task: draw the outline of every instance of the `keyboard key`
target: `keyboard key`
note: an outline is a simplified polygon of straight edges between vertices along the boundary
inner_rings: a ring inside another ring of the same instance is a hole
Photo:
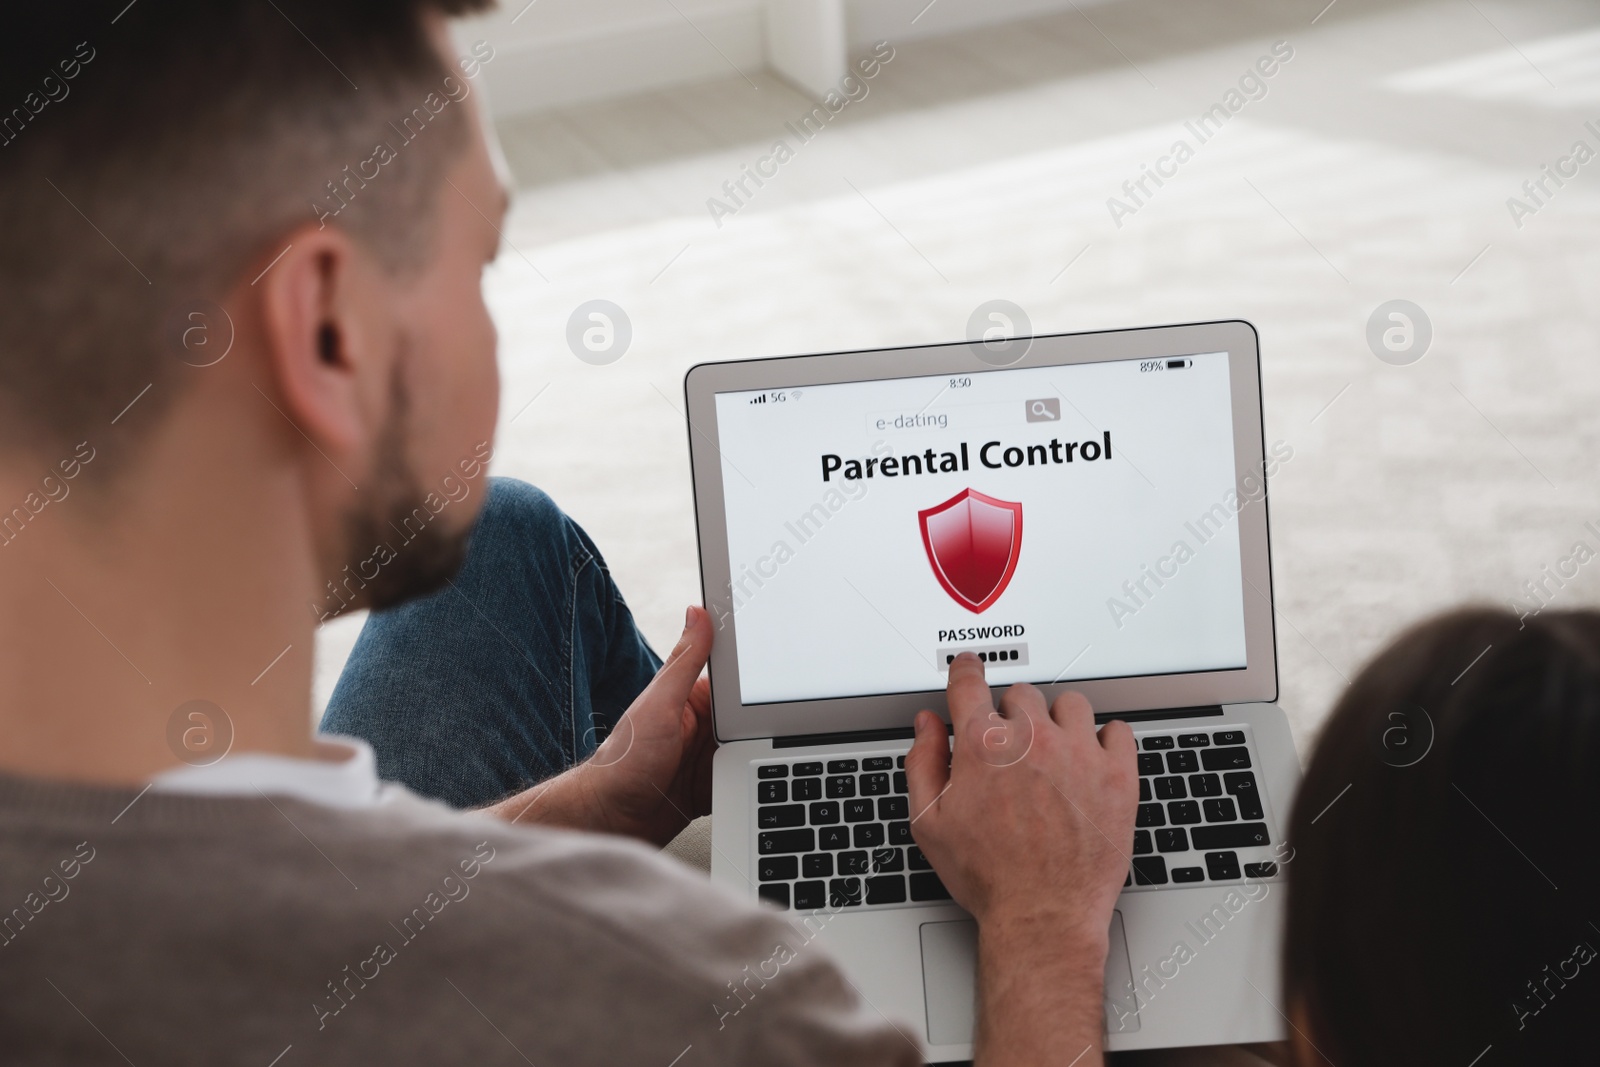
[[[854,797],[856,793],[856,780],[854,776],[831,776],[826,779],[826,796],[831,799],[840,799]]]
[[[763,855],[810,852],[816,849],[816,832],[808,827],[803,829],[789,829],[758,833],[758,852]]]
[[[799,877],[798,858],[794,855],[761,857],[758,861],[758,879],[763,882],[789,880]]]
[[[1188,851],[1189,847],[1187,832],[1182,828],[1166,828],[1155,831],[1156,844],[1159,851],[1163,853]]]
[[[771,806],[758,808],[758,827],[762,829],[771,829],[800,826],[806,824],[806,811],[804,805],[794,803],[793,805]]]
[[[1199,867],[1172,868],[1171,874],[1173,883],[1187,883],[1204,881],[1204,871]]]
[[[912,846],[907,851],[907,858],[909,869],[913,871],[932,871],[932,866],[919,847]]]
[[[793,781],[792,788],[792,796],[795,801],[808,801],[820,799],[822,795],[822,779],[814,777],[800,778]]]
[[[1168,772],[1175,775],[1191,773],[1200,770],[1195,751],[1179,750],[1167,754],[1166,761]]]
[[[807,854],[801,858],[802,873],[805,878],[824,878],[831,877],[834,873],[833,853],[825,852]]]
[[[1152,800],[1153,796],[1149,778],[1139,778],[1140,792],[1140,802],[1148,802]]]
[[[1237,794],[1236,798],[1241,818],[1257,820],[1264,818],[1264,810],[1261,804],[1259,794],[1254,792]]]
[[[906,880],[902,875],[884,875],[866,878],[866,903],[870,905],[904,903],[907,898]]]
[[[901,821],[888,823],[888,843],[892,845],[901,846],[914,844],[914,839],[909,822]]]
[[[1137,827],[1154,827],[1166,825],[1166,821],[1161,805],[1157,803],[1139,804],[1136,823]]]
[[[1271,878],[1276,876],[1278,872],[1276,863],[1270,862],[1246,863],[1244,869],[1245,876],[1251,878]]]
[[[890,779],[888,773],[870,773],[860,776],[860,791],[863,796],[877,796],[890,794]]]
[[[859,770],[858,761],[854,759],[828,760],[827,771],[830,775],[837,774],[855,773]]]
[[[840,826],[828,826],[821,828],[818,832],[818,846],[824,850],[837,850],[849,847],[849,832],[848,827]]]
[[[862,759],[862,768],[866,771],[885,771],[893,769],[894,765],[894,761],[892,757],[871,757]]]
[[[758,800],[760,804],[783,803],[788,802],[788,783],[784,781],[763,781],[758,784]]]
[[[1142,748],[1147,751],[1163,750],[1174,748],[1174,741],[1172,737],[1168,736],[1152,736],[1143,739]]]
[[[840,806],[838,802],[830,801],[812,803],[809,807],[810,823],[815,826],[837,824],[840,820]]]
[[[758,779],[767,779],[784,778],[788,777],[789,770],[787,765],[772,764],[774,765],[762,765],[757,768]]]
[[[1258,794],[1258,786],[1253,772],[1247,771],[1236,771],[1224,775],[1225,791],[1231,795],[1239,795],[1247,793]]]
[[[1236,771],[1223,776],[1226,792],[1230,794],[1237,794],[1243,792],[1254,792],[1259,789],[1253,772],[1247,771]]]
[[[1233,822],[1238,818],[1233,801],[1229,798],[1208,799],[1203,802],[1203,808],[1206,823]]]
[[[1196,850],[1211,849],[1230,849],[1271,844],[1268,829],[1264,823],[1255,822],[1196,827],[1191,832],[1192,845]]]
[[[1200,753],[1205,769],[1213,771],[1242,769],[1252,766],[1248,749],[1243,747],[1206,749]]]
[[[761,884],[758,890],[760,899],[783,909],[788,909],[790,905],[790,887],[787,883]]]
[[[1134,835],[1133,852],[1136,855],[1153,853],[1152,837],[1149,830],[1135,830]]]
[[[1234,730],[1232,731],[1221,731],[1214,733],[1213,738],[1216,745],[1245,745],[1245,737],[1243,731]]]
[[[819,776],[823,774],[824,768],[822,762],[806,762],[793,764],[793,773],[796,777],[807,776]]]
[[[875,813],[873,801],[869,799],[854,799],[843,802],[844,820],[849,823],[872,821],[875,817]]]
[[[897,848],[880,848],[874,850],[871,855],[871,865],[873,873],[891,873],[903,871],[905,866],[903,852]]]
[[[882,846],[885,842],[886,837],[884,828],[881,824],[872,823],[868,824],[860,824],[853,827],[853,841],[856,848],[871,848]]]
[[[1179,735],[1177,740],[1180,747],[1185,748],[1194,748],[1209,747],[1211,742],[1208,736],[1202,733]]]
[[[1138,774],[1143,775],[1158,775],[1164,773],[1164,764],[1160,753],[1140,753],[1138,757]]]
[[[901,755],[896,758],[896,767],[903,770],[905,766],[906,756]]]
[[[906,797],[884,797],[877,801],[878,818],[885,821],[897,819],[909,819],[909,805]]]
[[[936,874],[931,872],[909,874],[910,896],[912,901],[930,901],[951,899],[949,893]]]
[[[905,771],[895,771],[893,777],[893,791],[895,794],[904,795],[908,794],[908,783]]]
[[[1223,787],[1220,777],[1214,773],[1203,773],[1189,776],[1188,784],[1191,795],[1195,797],[1213,797],[1222,795]]]
[[[1240,867],[1236,853],[1229,851],[1222,852],[1209,852],[1205,854],[1206,867],[1210,878],[1215,881],[1230,880],[1240,878]]]
[[[829,906],[833,908],[856,906],[862,904],[862,890],[861,879],[857,877],[831,879],[829,883]]]
[[[1164,858],[1157,856],[1145,856],[1143,857],[1134,857],[1132,861],[1134,872],[1135,882],[1139,885],[1160,885],[1168,883],[1168,875]]]
[[[1167,806],[1167,814],[1171,822],[1175,825],[1191,825],[1201,822],[1201,812],[1199,802],[1191,800],[1170,802]]]
[[[1186,799],[1188,794],[1182,777],[1174,776],[1155,779],[1155,796],[1162,800],[1177,800]]]
[[[1125,875],[1124,888],[1131,886],[1132,882],[1132,875],[1131,870]]]
[[[837,860],[838,874],[843,875],[863,875],[869,872],[870,862],[868,853],[864,851],[845,851],[838,853]]]
[[[822,908],[826,902],[826,887],[822,881],[803,881],[795,884],[793,888],[793,904],[796,909],[814,910]]]

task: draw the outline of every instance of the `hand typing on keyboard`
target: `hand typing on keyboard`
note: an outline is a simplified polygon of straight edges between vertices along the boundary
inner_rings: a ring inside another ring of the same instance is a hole
[[[1008,689],[995,709],[980,660],[966,652],[950,666],[948,692],[954,746],[947,745],[945,725],[930,711],[917,714],[915,742],[906,760],[913,835],[954,897],[979,923],[979,1064],[1050,1062],[1065,1049],[1101,1045],[1101,984],[1112,910],[1127,873],[1139,792],[1134,734],[1126,724],[1112,721],[1096,734],[1092,710],[1082,695],[1068,692],[1049,706],[1038,689],[1025,683]]]

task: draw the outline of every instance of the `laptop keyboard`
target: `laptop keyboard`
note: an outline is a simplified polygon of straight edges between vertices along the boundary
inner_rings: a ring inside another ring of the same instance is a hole
[[[760,898],[781,908],[805,911],[854,907],[909,906],[950,900],[949,894],[912,838],[903,754],[880,753],[822,760],[770,761],[751,765],[756,785],[755,864]],[[1271,836],[1255,775],[1256,760],[1245,727],[1225,730],[1135,734],[1139,745],[1140,799],[1127,886],[1131,889],[1276,877],[1277,867],[1269,858]]]
[[[1170,885],[1276,878],[1279,869],[1271,857],[1272,833],[1257,779],[1259,765],[1246,727],[1137,734],[1140,795],[1131,859],[1132,867],[1124,888],[1152,888]]]
[[[950,900],[949,894],[912,838],[903,754],[878,754],[856,757],[757,764],[756,864],[759,897],[777,906],[799,910],[912,904]]]

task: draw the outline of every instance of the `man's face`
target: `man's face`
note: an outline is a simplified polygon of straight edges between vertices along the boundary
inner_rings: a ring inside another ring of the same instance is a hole
[[[393,283],[394,352],[387,417],[377,439],[369,477],[370,491],[346,518],[347,561],[366,578],[377,545],[393,547],[394,559],[382,560],[366,591],[367,606],[382,609],[437,589],[458,570],[486,488],[485,462],[493,439],[498,403],[496,333],[480,288],[484,269],[495,256],[509,197],[492,164],[487,132],[473,96],[454,105],[470,111],[472,128],[467,149],[452,163],[435,195],[432,252],[426,268]]]

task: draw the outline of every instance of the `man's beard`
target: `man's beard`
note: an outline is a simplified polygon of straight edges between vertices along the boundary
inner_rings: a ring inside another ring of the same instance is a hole
[[[370,506],[351,510],[346,516],[348,570],[365,580],[358,606],[382,611],[441,590],[460,570],[465,560],[473,522],[454,530],[423,504],[427,493],[408,460],[409,393],[399,363],[391,379],[391,413],[379,433],[376,463],[370,480]],[[389,558],[370,579],[365,575],[386,544]]]

